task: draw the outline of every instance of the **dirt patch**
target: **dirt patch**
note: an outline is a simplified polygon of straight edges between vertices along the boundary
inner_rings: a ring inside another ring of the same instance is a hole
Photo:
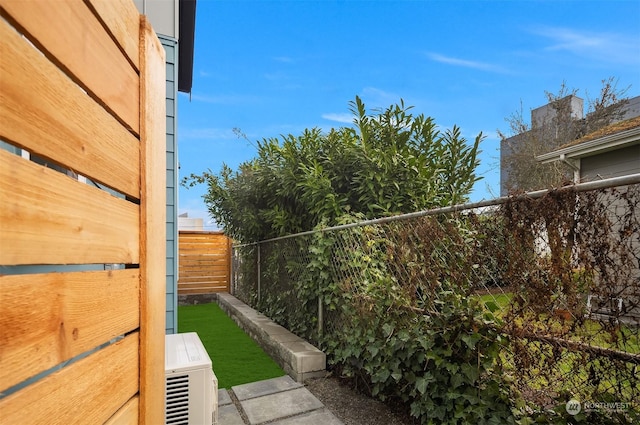
[[[331,375],[326,377],[310,379],[305,382],[305,386],[335,415],[346,425],[406,425],[419,424],[416,420],[410,417],[407,411],[402,411],[400,407],[393,407],[363,394],[356,389],[347,381],[342,381]]]

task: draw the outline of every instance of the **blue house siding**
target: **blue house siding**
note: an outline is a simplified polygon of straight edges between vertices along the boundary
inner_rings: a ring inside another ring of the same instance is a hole
[[[178,256],[177,249],[177,241],[178,235],[176,214],[178,202],[177,198],[178,170],[177,154],[176,121],[177,110],[176,106],[177,90],[177,48],[177,42],[174,38],[158,35],[166,53],[166,185],[167,205],[166,212],[167,216],[166,227],[167,236],[166,245],[166,334],[177,333],[177,289],[178,267],[177,260]]]

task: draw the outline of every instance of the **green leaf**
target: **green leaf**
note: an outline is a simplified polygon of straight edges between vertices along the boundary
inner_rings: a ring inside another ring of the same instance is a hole
[[[404,330],[402,330],[398,333],[398,337],[401,341],[406,342],[408,341],[410,337],[408,332]]]
[[[423,396],[426,392],[427,387],[428,383],[427,381],[424,377],[420,377],[416,379],[416,381],[415,386],[417,391]]]
[[[473,333],[471,334],[466,334],[461,336],[461,338],[468,348],[473,349],[475,348],[476,344],[480,341],[481,337],[478,333]]]
[[[462,374],[458,373],[451,375],[451,386],[452,388],[456,388],[460,386],[464,381],[464,377]]]
[[[387,323],[386,323],[382,326],[383,334],[386,338],[387,338],[391,336],[394,330],[394,328],[391,324]]]
[[[477,381],[479,377],[479,372],[478,367],[470,364],[464,363],[466,364],[462,364],[461,369],[464,374],[467,378],[467,382],[473,383],[477,382]]]
[[[377,382],[386,382],[390,375],[390,371],[389,370],[385,368],[380,370],[372,376],[372,382],[376,383]]]
[[[374,357],[378,354],[379,350],[379,347],[374,345],[371,345],[367,347],[367,349],[371,355],[373,357]]]

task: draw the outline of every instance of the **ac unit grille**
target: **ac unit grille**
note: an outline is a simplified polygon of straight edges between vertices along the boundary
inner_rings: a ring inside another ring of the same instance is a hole
[[[166,377],[166,401],[165,420],[167,425],[189,425],[189,375],[179,375],[179,376]]]
[[[218,425],[217,379],[212,369],[211,360],[196,332],[180,334],[169,334],[165,336],[165,425]]]

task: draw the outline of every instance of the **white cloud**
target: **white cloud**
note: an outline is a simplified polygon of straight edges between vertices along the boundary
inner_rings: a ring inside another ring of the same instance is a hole
[[[361,92],[360,95],[368,111],[371,112],[377,109],[386,108],[393,104],[399,103],[402,96],[396,93],[387,91],[374,87],[364,87]]]
[[[561,27],[539,26],[530,30],[531,33],[549,39],[550,44],[544,49],[548,51],[564,51],[575,55],[598,60],[610,62],[639,64],[640,60],[640,45],[639,40],[635,37],[613,32],[593,32]]]
[[[437,62],[455,66],[463,67],[485,71],[490,72],[496,72],[503,73],[507,72],[507,70],[497,65],[488,63],[452,57],[443,55],[436,53],[431,52],[426,54],[430,59]]]
[[[349,113],[326,113],[321,115],[321,117],[327,120],[332,121],[343,123],[352,124],[353,122],[353,115]]]

